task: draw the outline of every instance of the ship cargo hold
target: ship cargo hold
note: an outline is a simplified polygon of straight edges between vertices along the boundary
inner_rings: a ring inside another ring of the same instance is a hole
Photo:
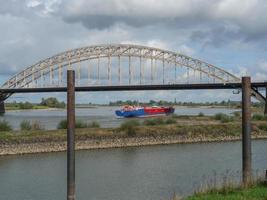
[[[175,109],[173,107],[159,106],[153,106],[151,107],[147,106],[143,107],[139,106],[124,106],[122,109],[118,110],[115,111],[115,112],[118,117],[124,117],[128,118],[133,117],[143,117],[161,115],[166,115],[174,113]]]

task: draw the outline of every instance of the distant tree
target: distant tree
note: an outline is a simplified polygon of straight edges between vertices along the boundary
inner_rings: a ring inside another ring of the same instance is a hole
[[[31,103],[26,101],[25,103],[21,103],[23,102],[19,103],[19,109],[33,109],[34,105],[33,107],[33,103],[32,105]]]
[[[53,108],[65,108],[65,102],[61,101],[63,102],[59,102],[56,98],[52,97],[50,97],[46,99],[44,98],[42,98],[40,105],[41,105]]]

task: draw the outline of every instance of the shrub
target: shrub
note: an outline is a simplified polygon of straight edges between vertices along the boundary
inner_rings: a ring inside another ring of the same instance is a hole
[[[223,123],[226,123],[231,122],[235,119],[231,116],[227,116],[227,115],[221,118],[223,119],[219,120]]]
[[[203,112],[199,112],[198,117],[204,117],[204,113]]]
[[[221,120],[223,118],[227,117],[227,115],[222,113],[217,113],[217,115],[216,113],[214,117],[215,119],[216,120]]]
[[[24,131],[28,131],[31,130],[32,126],[31,128],[31,124],[30,121],[26,120],[23,120],[20,124],[20,129]]]
[[[171,117],[174,118],[179,118],[179,115],[175,114],[172,114]]]
[[[21,103],[23,102],[19,103],[19,109],[33,109],[34,105],[29,102]]]
[[[81,120],[76,120],[75,127],[76,128],[87,128],[87,124]]]
[[[45,128],[43,127],[42,127],[41,123],[39,121],[36,121],[32,122],[31,126],[31,130],[42,130]]]
[[[68,120],[64,119],[60,121],[57,126],[57,129],[67,129],[67,121]]]
[[[146,119],[144,122],[145,125],[159,125],[164,124],[164,120],[161,118],[153,118],[149,119]]]
[[[100,128],[100,124],[98,122],[94,121],[92,121],[92,122],[88,124],[88,128]]]
[[[64,119],[60,121],[57,126],[57,129],[67,129],[67,119]],[[76,120],[75,124],[75,128],[87,128],[87,125],[86,123],[80,120]],[[91,129],[91,127],[92,126],[88,125],[88,127],[90,126]]]
[[[225,123],[233,121],[235,119],[231,116],[229,116],[225,114],[221,113],[218,113],[213,117],[217,120],[219,120],[223,123]]]
[[[267,117],[261,114],[255,114],[252,116],[252,120],[266,120],[267,118]]]
[[[120,129],[124,131],[126,131],[127,135],[130,136],[135,136],[136,134],[136,127],[140,125],[139,121],[135,120],[131,120],[127,121],[121,124]]]
[[[61,101],[63,102],[59,102],[56,98],[52,97],[46,99],[42,98],[42,100],[40,104],[41,105],[54,108],[65,108],[65,102]]]
[[[175,124],[177,121],[176,120],[172,118],[167,118],[169,119],[166,119],[165,123],[168,124]]]
[[[237,111],[233,112],[233,113],[236,118],[240,118],[241,116],[241,112]]]
[[[10,123],[5,120],[1,120],[3,121],[0,121],[0,131],[11,131],[12,129],[11,125],[9,124]]]
[[[257,127],[259,127],[259,129],[266,131],[267,131],[267,124],[261,124]]]

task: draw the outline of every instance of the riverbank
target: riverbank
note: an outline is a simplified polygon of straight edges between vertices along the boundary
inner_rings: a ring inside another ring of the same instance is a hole
[[[11,112],[16,112],[31,111],[29,112],[38,110],[45,111],[53,111],[62,110],[66,110],[62,108],[58,108],[42,107],[38,107],[31,109],[18,109],[8,108],[7,106],[6,111]]]
[[[79,150],[105,148],[112,148],[136,146],[155,145],[187,143],[235,141],[241,139],[241,124],[236,122],[235,123],[201,124],[184,125],[178,124],[146,126],[140,126],[134,127],[134,133],[127,128],[126,129],[116,128],[90,128],[76,129],[76,149]],[[0,155],[24,154],[31,153],[53,152],[64,151],[66,150],[66,130],[55,130],[51,131],[40,130],[36,131],[4,132],[0,134]],[[253,128],[252,137],[254,139],[267,139],[267,131],[261,129],[263,122],[254,123],[252,127]]]
[[[248,187],[244,187],[240,186],[239,187],[229,186],[224,187],[220,189],[213,188],[208,191],[204,192],[200,192],[186,198],[183,200],[239,200],[243,199],[252,200],[266,200],[267,194],[267,182],[265,181],[259,181],[257,182],[252,184]]]

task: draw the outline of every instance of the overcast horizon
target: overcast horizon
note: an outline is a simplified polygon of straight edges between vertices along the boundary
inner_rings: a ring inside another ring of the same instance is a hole
[[[267,1],[261,0],[167,0],[130,0],[126,1],[120,0],[78,0],[74,1],[66,0],[13,0],[7,1],[1,0],[0,15],[0,25],[1,31],[0,44],[0,86],[13,75],[40,60],[70,49],[99,44],[107,44],[122,43],[137,44],[170,50],[188,55],[218,66],[238,76],[250,75],[253,81],[267,81]],[[77,94],[77,103],[93,102],[104,103],[119,100],[132,100],[147,101],[151,99],[156,100],[170,100],[199,102],[230,100],[240,100],[240,94],[236,95],[229,91],[188,91],[166,92],[162,91],[154,92],[123,92],[81,93]],[[54,96],[65,101],[65,95],[61,94],[30,95],[14,95],[8,101],[28,101],[39,102],[41,97]]]

